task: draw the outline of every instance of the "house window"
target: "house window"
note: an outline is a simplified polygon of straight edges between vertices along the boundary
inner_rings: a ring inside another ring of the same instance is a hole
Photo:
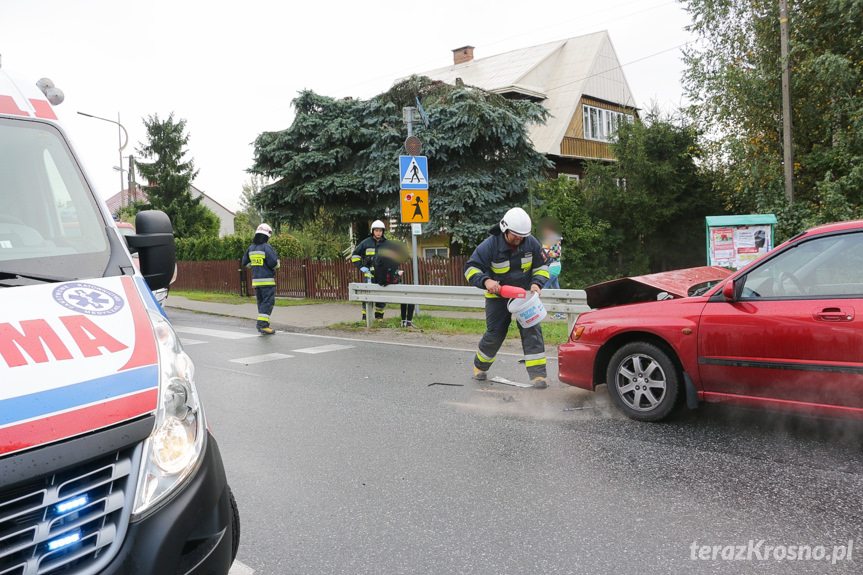
[[[601,141],[615,141],[617,128],[621,122],[626,121],[631,123],[635,120],[632,115],[587,105],[583,105],[584,138]]]
[[[434,248],[424,248],[424,257],[427,258],[448,258],[448,249],[445,247],[436,247]]]
[[[576,174],[565,174],[566,178],[570,180],[578,181],[580,180],[580,176]]]

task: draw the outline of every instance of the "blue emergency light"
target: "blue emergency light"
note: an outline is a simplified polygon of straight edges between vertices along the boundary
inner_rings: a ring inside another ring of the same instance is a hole
[[[82,495],[82,496],[69,500],[63,502],[58,504],[55,509],[58,514],[64,514],[87,505],[88,501],[88,497],[86,495]]]
[[[81,539],[81,533],[76,531],[53,540],[48,542],[48,548],[51,552],[68,546],[73,544],[77,542]]]

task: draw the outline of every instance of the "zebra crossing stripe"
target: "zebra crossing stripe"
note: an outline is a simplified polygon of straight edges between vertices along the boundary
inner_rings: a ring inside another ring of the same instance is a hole
[[[216,337],[217,338],[235,340],[249,338],[258,338],[260,334],[254,333],[228,331],[194,327],[190,326],[178,326],[174,325],[174,330],[179,333],[185,333],[195,335]]]
[[[281,353],[270,353],[266,354],[228,360],[231,362],[247,365],[260,363],[290,358],[294,356]]]
[[[326,353],[328,352],[349,349],[353,348],[355,346],[335,344],[329,344],[331,345],[326,345],[307,348],[291,350],[296,353],[315,354]]]
[[[237,560],[235,560],[230,570],[228,575],[254,575],[255,570],[251,568]]]

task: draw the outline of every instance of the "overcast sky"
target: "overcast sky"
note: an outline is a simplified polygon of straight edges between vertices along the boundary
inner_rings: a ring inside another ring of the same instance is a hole
[[[0,52],[3,68],[34,78],[50,77],[67,97],[57,110],[102,198],[111,196],[119,189],[117,126],[75,114],[79,111],[115,119],[118,113],[131,138],[125,156],[145,137],[141,118],[154,113],[185,118],[190,135],[189,152],[200,172],[193,184],[234,211],[252,159],[252,143],[259,132],[285,129],[294,117],[290,103],[300,89],[310,89],[329,96],[366,98],[386,90],[396,78],[452,64],[452,48],[474,45],[476,59],[528,46],[607,29],[640,108],[655,102],[668,111],[682,105],[680,49],[671,49],[692,39],[683,28],[689,21],[679,2],[671,0],[535,0],[400,2],[386,0],[342,1],[245,0],[237,3],[196,0],[148,0],[136,3],[113,0],[0,0]]]

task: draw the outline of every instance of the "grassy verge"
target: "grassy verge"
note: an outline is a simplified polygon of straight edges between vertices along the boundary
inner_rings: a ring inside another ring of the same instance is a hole
[[[244,297],[234,294],[214,292],[183,291],[177,290],[171,290],[170,294],[186,298],[193,301],[197,301],[228,304],[236,305],[253,303],[257,300],[253,297]],[[284,307],[330,303],[347,303],[335,301],[312,299],[277,298],[275,304],[278,307]]]
[[[445,318],[423,314],[415,317],[413,322],[415,329],[447,335],[464,334],[474,334],[479,336],[486,331],[485,320]],[[568,339],[569,335],[567,322],[560,321],[542,323],[545,343],[556,345],[564,342]],[[351,331],[361,331],[365,329],[365,322],[345,322],[328,326],[332,329]],[[399,318],[387,318],[382,324],[376,323],[372,329],[377,330],[392,329],[401,330]],[[507,334],[507,339],[519,338],[519,332],[513,320]]]

